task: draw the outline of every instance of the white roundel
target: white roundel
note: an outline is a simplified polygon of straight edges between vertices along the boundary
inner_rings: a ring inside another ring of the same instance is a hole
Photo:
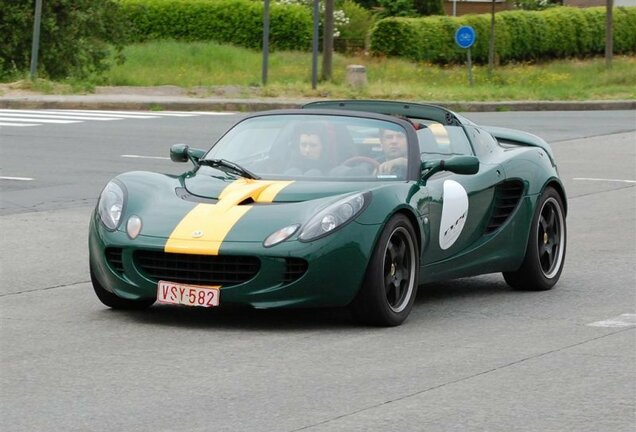
[[[452,180],[446,180],[443,185],[443,203],[440,228],[439,237],[439,243],[442,250],[450,248],[455,242],[459,236],[465,224],[468,210],[468,196],[466,191],[461,184]]]

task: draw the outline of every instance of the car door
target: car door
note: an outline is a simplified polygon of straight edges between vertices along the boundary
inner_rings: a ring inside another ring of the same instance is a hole
[[[483,144],[488,141],[487,136],[480,136],[484,132],[476,128],[456,126],[429,125],[427,129],[432,133],[434,141],[419,132],[423,159],[431,158],[444,159],[457,155],[477,155],[480,160],[479,173],[472,175],[460,175],[444,171],[440,172],[428,179],[425,186],[428,197],[428,215],[429,237],[422,261],[422,266],[450,259],[468,249],[484,235],[489,223],[495,198],[495,189],[497,184],[504,180],[505,175],[501,166],[485,153],[489,151]]]

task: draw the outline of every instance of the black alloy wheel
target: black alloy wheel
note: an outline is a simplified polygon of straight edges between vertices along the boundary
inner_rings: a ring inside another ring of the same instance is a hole
[[[350,305],[354,318],[365,324],[381,326],[398,326],[409,316],[417,293],[419,269],[419,252],[416,239],[416,234],[410,221],[404,214],[396,214],[386,224],[376,244],[367,267],[364,280],[356,297]]]
[[[537,202],[536,210],[533,218],[525,256],[521,266],[517,271],[503,273],[505,280],[513,289],[538,291],[551,289],[558,281],[563,269],[565,258],[567,236],[564,206],[560,195],[553,187],[547,187]]]

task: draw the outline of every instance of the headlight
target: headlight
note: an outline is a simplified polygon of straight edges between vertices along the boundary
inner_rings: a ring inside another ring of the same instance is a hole
[[[310,219],[308,223],[303,228],[299,236],[299,240],[304,241],[311,241],[326,235],[343,226],[357,216],[368,204],[371,198],[371,193],[361,193],[349,196],[330,205]]]
[[[98,214],[102,222],[107,229],[113,231],[119,226],[124,207],[125,199],[125,193],[123,187],[118,183],[111,181],[105,187],[100,196],[98,206]]]

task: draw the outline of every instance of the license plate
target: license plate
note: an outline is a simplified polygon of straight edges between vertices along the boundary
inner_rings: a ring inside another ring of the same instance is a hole
[[[161,303],[174,304],[203,307],[214,307],[219,305],[220,292],[219,287],[197,286],[177,283],[166,281],[159,281],[157,292],[157,301]]]

